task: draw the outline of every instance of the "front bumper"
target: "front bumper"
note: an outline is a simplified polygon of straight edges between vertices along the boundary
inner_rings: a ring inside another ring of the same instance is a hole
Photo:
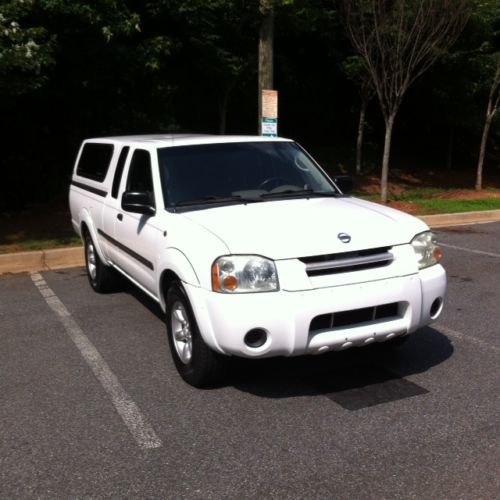
[[[446,274],[441,265],[436,265],[411,275],[351,285],[335,286],[304,291],[237,294],[233,295],[218,293],[185,284],[201,333],[208,345],[223,354],[251,357],[290,356],[319,353],[388,340],[396,336],[408,334],[434,321],[440,315],[441,307],[430,310],[436,299],[443,300],[446,290]],[[400,304],[398,317],[392,317],[359,323],[345,327],[310,331],[311,322],[316,316],[377,306],[395,302]],[[265,344],[257,348],[248,347],[244,341],[245,333],[256,328],[264,329],[268,334]]]

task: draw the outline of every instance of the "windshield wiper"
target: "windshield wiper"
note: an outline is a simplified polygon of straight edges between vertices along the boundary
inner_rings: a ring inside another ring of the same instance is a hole
[[[199,205],[217,203],[223,203],[237,201],[235,202],[250,203],[262,201],[258,198],[243,197],[238,195],[230,196],[216,196],[212,195],[201,198],[196,199],[179,201],[172,206],[176,207],[180,206]]]
[[[334,197],[343,196],[339,193],[335,192],[324,192],[308,190],[285,190],[280,192],[268,193],[264,193],[256,197],[244,197],[239,195],[227,196],[219,196],[211,195],[200,198],[180,201],[172,205],[172,208],[187,206],[236,202],[241,203],[252,203],[264,201],[264,199],[272,198],[291,197]]]
[[[302,197],[338,197],[343,196],[338,192],[327,192],[308,190],[285,190],[281,191],[270,193],[272,192],[261,194],[261,198],[268,198],[291,197],[297,196]]]

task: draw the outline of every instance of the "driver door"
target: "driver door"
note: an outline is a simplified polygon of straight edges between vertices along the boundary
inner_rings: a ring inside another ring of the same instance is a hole
[[[157,244],[160,233],[157,227],[157,215],[141,214],[128,212],[121,208],[115,220],[116,262],[117,266],[151,293],[155,294],[155,269]],[[135,149],[132,154],[124,185],[120,194],[120,201],[125,191],[138,192],[149,192],[153,201],[155,196],[150,152],[144,149]]]

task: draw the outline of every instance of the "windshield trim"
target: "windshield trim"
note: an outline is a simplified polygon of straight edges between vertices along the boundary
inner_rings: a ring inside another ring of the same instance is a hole
[[[297,194],[287,193],[281,198],[277,192],[276,197],[256,198],[246,198],[230,200],[214,200],[200,201],[197,203],[190,204],[172,205],[164,208],[171,213],[182,213],[192,211],[196,211],[235,205],[249,205],[257,203],[265,203],[285,201],[304,199],[307,200],[315,198],[341,198],[350,197],[349,195],[333,192],[329,193],[319,192],[313,192],[307,193],[301,192],[297,192]]]

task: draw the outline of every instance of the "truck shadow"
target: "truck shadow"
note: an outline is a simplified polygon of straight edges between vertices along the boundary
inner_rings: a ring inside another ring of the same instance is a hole
[[[295,358],[277,358],[266,360],[239,360],[233,367],[230,384],[239,390],[266,398],[285,398],[305,396],[325,395],[348,410],[356,410],[366,407],[419,395],[429,392],[426,388],[404,379],[408,376],[424,372],[450,358],[454,349],[448,337],[431,327],[426,327],[413,334],[404,345],[398,347],[381,344],[339,352],[333,352],[318,356],[306,356]]]
[[[426,327],[411,335],[404,345],[396,347],[386,343],[360,348],[354,348],[340,352],[333,352],[317,356],[304,356],[293,358],[275,358],[259,360],[252,360],[241,358],[231,358],[226,379],[219,387],[232,386],[238,390],[264,398],[287,398],[324,395],[350,411],[374,405],[427,393],[427,389],[408,380],[404,377],[424,372],[442,363],[452,356],[454,349],[448,337],[433,327]],[[131,295],[160,320],[164,320],[160,306],[131,284],[124,283],[121,291]]]

